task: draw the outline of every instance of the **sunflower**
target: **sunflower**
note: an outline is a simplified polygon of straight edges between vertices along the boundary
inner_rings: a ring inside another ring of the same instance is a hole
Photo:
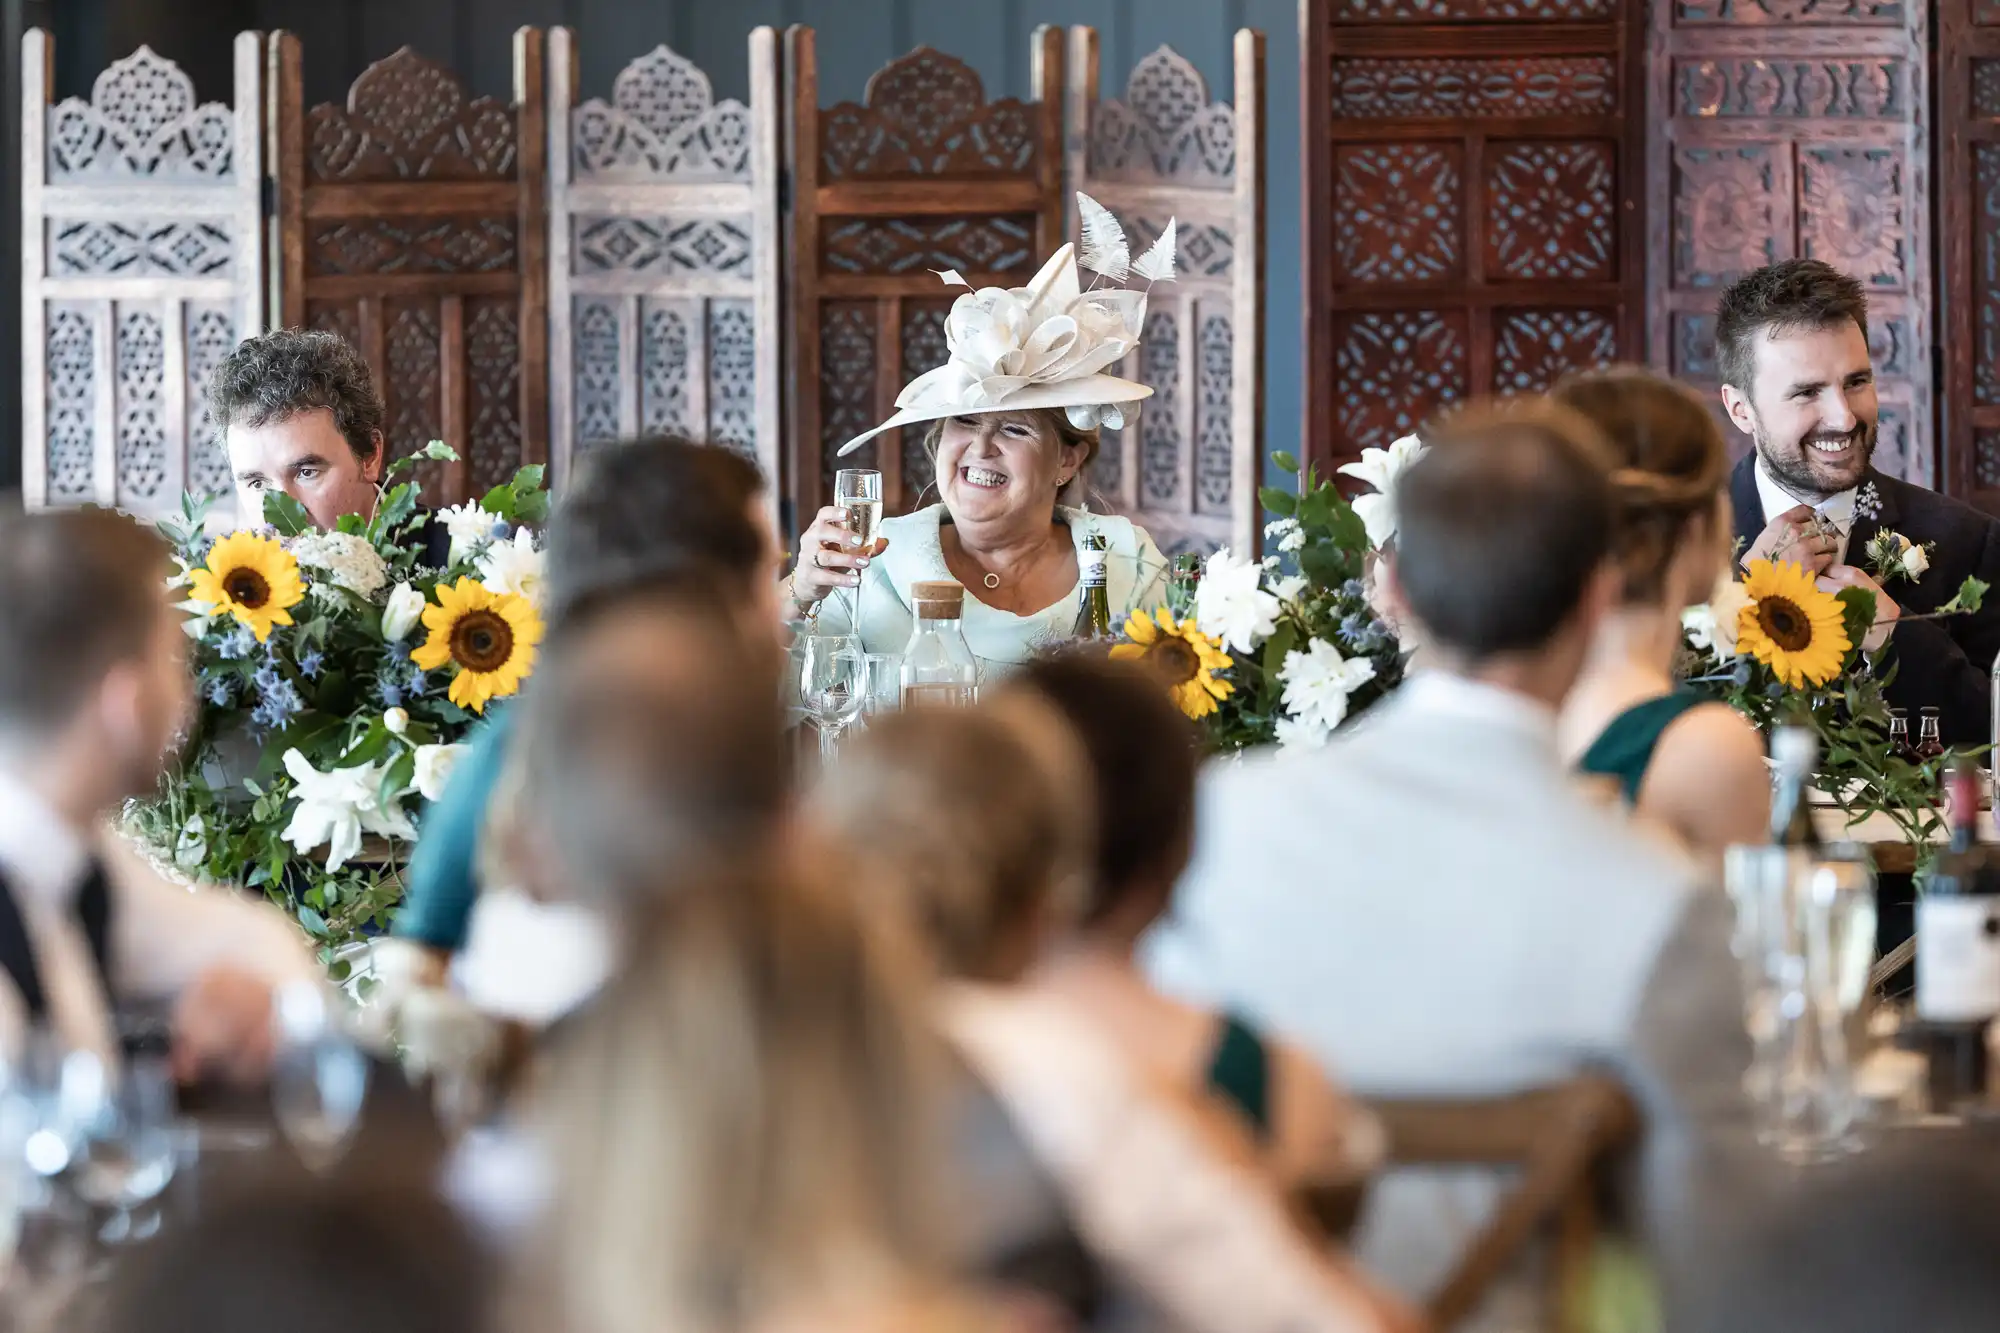
[[[1201,633],[1192,617],[1177,622],[1170,610],[1163,607],[1151,616],[1139,609],[1131,613],[1124,630],[1131,642],[1112,647],[1110,657],[1140,661],[1163,680],[1176,704],[1189,719],[1199,719],[1217,712],[1217,702],[1233,693],[1233,684],[1214,675],[1233,666],[1232,659],[1222,650],[1218,641]]]
[[[191,600],[208,608],[210,615],[227,613],[249,628],[259,643],[266,641],[274,626],[294,624],[289,609],[304,599],[305,591],[296,561],[273,537],[243,530],[226,536],[214,543],[205,565],[190,572]]]
[[[437,586],[438,604],[426,608],[421,619],[430,635],[410,660],[428,672],[455,662],[459,669],[449,688],[450,701],[480,714],[489,700],[514,694],[530,671],[544,627],[531,603],[525,597],[492,591],[468,576],[451,586]]]
[[[1823,685],[1839,673],[1851,643],[1845,628],[1843,607],[1834,595],[1818,590],[1812,576],[1799,564],[1755,560],[1749,564],[1743,588],[1751,601],[1738,612],[1738,648],[1769,666],[1777,677],[1792,688]]]

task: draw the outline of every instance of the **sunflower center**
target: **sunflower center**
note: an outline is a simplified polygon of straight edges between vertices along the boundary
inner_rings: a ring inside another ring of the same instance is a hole
[[[1200,671],[1200,659],[1194,648],[1183,639],[1176,637],[1166,637],[1158,641],[1146,656],[1147,665],[1169,686],[1179,686],[1194,680]]]
[[[1757,602],[1757,616],[1764,633],[1781,649],[1788,652],[1800,652],[1809,647],[1813,639],[1811,620],[1795,602],[1781,596],[1766,596]]]
[[[271,588],[265,577],[253,568],[239,567],[229,571],[222,581],[223,590],[237,606],[253,611],[262,608],[271,598]]]
[[[500,669],[511,657],[514,646],[513,629],[505,618],[489,610],[474,610],[462,616],[453,628],[450,643],[451,655],[464,669],[475,672],[491,672]]]

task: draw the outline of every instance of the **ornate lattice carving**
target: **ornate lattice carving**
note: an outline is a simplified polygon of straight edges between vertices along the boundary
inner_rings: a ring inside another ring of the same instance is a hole
[[[1673,316],[1673,373],[1681,378],[1712,381],[1720,378],[1715,341],[1715,320],[1714,315],[1680,312]]]
[[[1181,217],[1177,222],[1177,248],[1178,271],[1185,277],[1228,279],[1232,274],[1235,261],[1235,246],[1233,234],[1228,227]],[[1166,215],[1145,214],[1112,207],[1126,233],[1133,254],[1142,253],[1158,239],[1166,222]]]
[[[574,166],[577,174],[699,182],[749,179],[750,112],[735,99],[715,103],[709,78],[698,66],[663,45],[627,65],[614,82],[611,102],[593,98],[574,110],[572,124]]]
[[[210,417],[206,396],[207,379],[237,344],[233,317],[226,307],[189,307],[185,313],[187,385],[185,399],[187,417],[186,436],[189,454],[188,483],[190,490],[211,496],[226,494],[231,488],[232,478],[226,452]]]
[[[1342,319],[1335,355],[1339,390],[1335,411],[1345,445],[1349,450],[1383,446],[1411,431],[1441,405],[1469,395],[1465,317],[1459,312],[1415,311],[1360,312]]]
[[[433,307],[410,303],[396,307],[389,315],[385,336],[386,392],[388,403],[388,443],[393,457],[405,457],[443,435],[440,416],[439,331]],[[438,495],[436,465],[425,463],[417,466],[418,477],[427,492]]]
[[[1973,391],[1975,402],[1982,406],[2000,404],[2000,144],[1980,143],[1973,145],[1976,279],[1972,296],[1975,303],[1977,352],[1973,359]]]
[[[1903,60],[1887,57],[1865,59],[1777,60],[1738,57],[1675,62],[1672,83],[1676,114],[1714,118],[1787,118],[1900,119],[1907,113],[1908,71]]]
[[[151,224],[107,220],[50,218],[46,223],[48,246],[48,272],[53,276],[186,277],[230,277],[234,271],[234,243],[227,223],[218,221],[167,222]]]
[[[1489,274],[1520,279],[1608,280],[1614,276],[1615,216],[1615,177],[1612,146],[1598,142],[1535,142],[1492,145],[1489,150],[1486,187],[1486,258]]]
[[[822,233],[822,258],[828,270],[857,274],[900,274],[940,269],[957,269],[969,274],[997,275],[1033,269],[1035,257],[1033,250],[1034,220],[1030,217],[910,218],[857,217],[829,223]]]
[[[310,304],[308,323],[314,329],[335,334],[356,347],[360,344],[358,316],[352,304],[315,302]]]
[[[405,48],[372,65],[353,82],[345,107],[324,103],[307,113],[307,169],[314,179],[354,183],[399,180],[505,180],[511,177],[516,165],[515,117],[503,103],[489,97],[468,101],[461,85],[446,69]]]
[[[1373,23],[1490,22],[1498,20],[1555,20],[1605,18],[1611,13],[1611,0],[1339,0],[1336,12],[1339,21],[1349,23]]]
[[[476,489],[482,492],[507,481],[521,463],[521,434],[519,412],[519,376],[520,358],[517,310],[511,298],[497,298],[468,303],[465,321],[465,359],[470,402],[470,457],[468,470]]]
[[[2000,117],[2000,59],[1976,59],[1972,62],[1972,92],[1973,114],[1980,117]]]
[[[193,84],[179,67],[142,46],[134,54],[107,67],[94,82],[91,101],[71,98],[48,110],[47,161],[50,180],[74,181],[78,178],[130,176],[216,180],[229,177],[233,162],[234,131],[229,107],[219,104],[196,105]]]
[[[1876,468],[1885,474],[1920,483],[1926,481],[1921,468],[1910,449],[1910,431],[1907,413],[1899,406],[1883,402],[1878,411],[1876,447],[1871,461]]]
[[[1177,316],[1168,310],[1150,311],[1144,325],[1139,358],[1139,380],[1154,390],[1153,396],[1144,403],[1139,422],[1140,458],[1139,495],[1143,504],[1169,506],[1179,502],[1183,494],[1182,448],[1179,421],[1179,398],[1181,383]]]
[[[1675,22],[1681,24],[1733,24],[1751,26],[1807,22],[1861,24],[1900,25],[1905,18],[1902,0],[1675,0]]]
[[[1460,150],[1453,144],[1373,144],[1344,147],[1337,152],[1335,213],[1337,258],[1341,274],[1355,282],[1405,282],[1435,279],[1459,271],[1463,264],[1460,244],[1462,193]]]
[[[820,329],[821,358],[820,385],[823,484],[830,490],[835,454],[841,445],[872,426],[876,350],[873,306],[866,302],[828,302],[821,306]],[[875,440],[855,452],[843,466],[874,467]]]
[[[577,215],[573,220],[575,273],[612,272],[667,274],[719,274],[748,277],[752,268],[751,223],[745,218],[688,218]]]
[[[162,396],[165,363],[164,330],[159,315],[147,310],[128,310],[120,313],[116,334],[117,471],[120,495],[146,501],[158,496],[166,480],[166,443]]]
[[[1089,494],[1107,497],[1114,501],[1121,492],[1124,480],[1124,452],[1127,441],[1137,436],[1137,426],[1132,426],[1120,432],[1103,432],[1100,439],[1100,452],[1088,467]]]
[[[924,46],[884,67],[869,80],[863,106],[846,101],[822,113],[820,170],[825,179],[886,178],[915,176],[1020,175],[1032,169],[1039,149],[1033,108],[1011,97],[988,104],[980,77],[963,62]]]
[[[949,354],[944,325],[950,308],[948,303],[911,303],[904,306],[899,339],[901,375],[906,382],[945,363]],[[925,430],[924,426],[912,426],[901,431],[902,489],[910,508],[921,504],[919,498],[935,481],[934,463],[924,445]]]
[[[708,388],[708,440],[737,450],[753,459],[757,456],[756,401],[756,333],[752,303],[745,300],[714,300],[709,303],[707,329]]]
[[[1195,489],[1198,510],[1227,514],[1230,509],[1233,489],[1232,402],[1234,335],[1227,315],[1203,311],[1195,340],[1198,360],[1195,407]]]
[[[308,270],[310,276],[407,273],[481,273],[510,271],[517,263],[516,226],[513,219],[492,218],[395,221],[384,219],[350,219],[318,224],[309,235]]]
[[[1674,209],[1673,279],[1677,286],[1704,288],[1722,287],[1739,276],[1778,259],[1776,171],[1770,144],[1681,146],[1674,153],[1673,205]]]
[[[1235,169],[1235,128],[1233,111],[1226,103],[1210,102],[1206,83],[1190,62],[1164,45],[1136,64],[1127,81],[1124,99],[1097,103],[1090,131],[1089,170],[1094,179],[1140,183],[1168,181],[1176,184],[1219,189],[1232,185]]]
[[[1601,368],[1617,359],[1618,343],[1615,319],[1610,313],[1592,310],[1520,310],[1505,312],[1498,322],[1494,354],[1495,388],[1503,392],[1543,392],[1568,373]]]
[[[74,501],[90,499],[94,492],[96,365],[94,324],[88,311],[72,306],[53,306],[49,309],[46,339],[47,467],[49,495],[52,499]]]
[[[664,433],[693,434],[688,402],[689,332],[682,309],[664,304],[645,303],[641,350],[640,416],[642,430],[650,434]]]
[[[1824,260],[1850,273],[1870,287],[1899,290],[1907,286],[1902,150],[1887,146],[1866,148],[1802,145],[1797,152],[1800,176],[1799,233],[1803,256]]]
[[[1883,316],[1870,312],[1868,339],[1872,366],[1877,376],[1905,377],[1913,372],[1914,331],[1908,317],[1896,315]]]
[[[620,374],[621,358],[619,317],[613,302],[598,298],[577,298],[574,304],[572,358],[575,405],[575,439],[578,447],[615,440],[620,434]]]
[[[1341,58],[1334,61],[1331,82],[1335,116],[1350,119],[1409,117],[1518,117],[1564,115],[1608,115],[1616,111],[1616,75],[1612,60],[1598,55],[1517,59],[1442,58],[1426,59]]]
[[[1985,490],[2000,489],[2000,430],[1975,430],[1974,437],[1974,464],[1975,480],[1979,488]]]

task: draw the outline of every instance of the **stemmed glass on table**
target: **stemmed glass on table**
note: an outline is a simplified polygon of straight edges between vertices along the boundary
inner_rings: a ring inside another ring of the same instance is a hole
[[[279,990],[274,1003],[274,1050],[271,1083],[272,1106],[280,1128],[302,1163],[315,1172],[329,1171],[345,1153],[358,1129],[371,1073],[367,1056],[342,1023],[337,998],[330,998],[326,988],[308,981]]]
[[[807,640],[802,657],[801,682],[802,703],[815,721],[823,766],[831,763],[836,753],[839,735],[859,716],[868,699],[867,658],[855,637],[844,635],[817,635]]]

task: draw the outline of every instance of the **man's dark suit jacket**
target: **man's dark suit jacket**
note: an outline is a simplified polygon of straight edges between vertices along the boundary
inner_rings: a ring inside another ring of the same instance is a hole
[[[1879,667],[1895,662],[1896,674],[1887,691],[1888,703],[1916,714],[1922,706],[1940,709],[1942,738],[1947,745],[1980,746],[1990,742],[1989,672],[2000,645],[2000,522],[1949,497],[1869,469],[1862,485],[1873,485],[1881,503],[1873,518],[1857,513],[1847,544],[1847,564],[1867,569],[1866,544],[1883,529],[1895,530],[1916,544],[1932,544],[1930,569],[1914,583],[1900,579],[1884,584],[1884,591],[1907,615],[1931,612],[1954,596],[1967,576],[1976,576],[1994,587],[1981,612],[1938,620],[1898,623]],[[1766,526],[1750,453],[1733,470],[1730,486],[1739,550],[1746,550]]]

